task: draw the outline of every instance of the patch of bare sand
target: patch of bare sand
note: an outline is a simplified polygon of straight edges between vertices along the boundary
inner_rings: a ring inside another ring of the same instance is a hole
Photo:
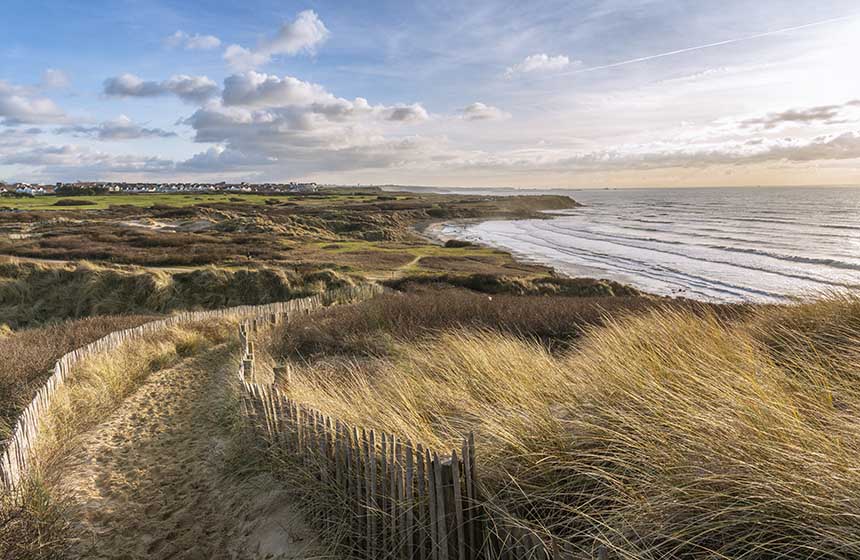
[[[83,438],[79,449],[68,461],[56,489],[69,503],[76,537],[71,558],[104,559],[213,559],[308,558],[321,556],[323,549],[293,506],[282,483],[265,474],[227,474],[224,469],[226,448],[230,439],[229,425],[224,420],[223,404],[231,385],[228,377],[235,365],[226,348],[222,346],[155,374],[104,423]]]

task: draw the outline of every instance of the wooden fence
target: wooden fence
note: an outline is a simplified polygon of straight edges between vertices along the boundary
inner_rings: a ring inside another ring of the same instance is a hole
[[[352,425],[292,399],[268,380],[274,378],[276,384],[283,375],[281,367],[270,373],[259,371],[255,360],[253,337],[259,326],[251,320],[240,324],[240,336],[244,351],[238,372],[242,388],[242,409],[256,433],[278,454],[298,463],[319,482],[312,491],[331,494],[325,501],[343,512],[339,516],[324,508],[311,508],[312,521],[319,527],[346,534],[345,543],[351,558],[413,560],[539,559],[554,560],[580,558],[546,534],[495,520],[481,497],[475,467],[476,455],[473,435],[468,434],[459,448],[442,452],[398,436]],[[313,302],[308,302],[303,311],[312,309]],[[335,523],[349,527],[331,527]]]
[[[56,393],[66,382],[76,365],[85,359],[94,355],[114,350],[126,342],[141,339],[151,334],[177,325],[209,320],[228,318],[240,321],[249,320],[253,324],[259,320],[301,310],[315,309],[331,303],[372,296],[380,292],[381,287],[366,285],[335,290],[306,298],[256,306],[240,306],[216,310],[181,313],[135,327],[111,333],[98,340],[64,355],[56,362],[51,375],[19,417],[0,457],[0,483],[4,492],[15,491],[34,459],[33,453],[38,440],[41,420],[48,410]]]
[[[336,303],[345,303],[372,297],[383,291],[378,285],[366,285],[327,292],[316,296],[265,305],[183,313],[110,334],[63,356],[55,363],[54,372],[19,418],[0,459],[0,478],[4,492],[15,491],[33,462],[42,416],[47,412],[54,397],[82,360],[176,325],[223,318],[239,321],[241,343],[244,350],[238,373],[241,382],[243,413],[267,444],[308,468],[347,514],[338,520],[323,508],[314,512],[316,525],[329,530],[333,524],[346,522],[351,556],[370,559],[463,560],[491,559],[516,560],[571,560],[579,557],[545,534],[495,519],[481,496],[475,468],[476,455],[473,437],[469,433],[459,448],[442,452],[391,434],[354,426],[293,400],[270,383],[257,383],[252,336],[264,324],[275,323],[292,314],[305,313]],[[599,558],[606,558],[604,551],[595,554]]]

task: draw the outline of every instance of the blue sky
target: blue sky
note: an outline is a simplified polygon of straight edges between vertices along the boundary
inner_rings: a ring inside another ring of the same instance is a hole
[[[860,9],[852,1],[761,0],[757,1],[597,0],[510,2],[401,2],[29,1],[6,0],[0,32],[0,180],[307,180],[344,183],[397,183],[473,186],[645,186],[777,184],[839,184],[860,182],[860,79],[855,54],[860,51]]]

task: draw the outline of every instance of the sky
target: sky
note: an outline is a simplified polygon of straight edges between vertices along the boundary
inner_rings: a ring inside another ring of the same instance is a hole
[[[0,180],[50,183],[75,180],[281,182],[293,180],[343,184],[399,184],[447,186],[562,187],[796,185],[860,184],[860,9],[855,0],[689,0],[373,1],[197,0],[5,0],[0,26]]]

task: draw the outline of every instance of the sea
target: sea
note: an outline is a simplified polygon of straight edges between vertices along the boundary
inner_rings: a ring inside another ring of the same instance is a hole
[[[568,195],[583,207],[548,214],[549,219],[497,220],[466,224],[444,224],[440,234],[507,250],[520,259],[552,266],[562,274],[610,279],[629,284],[651,293],[723,302],[782,302],[860,288],[860,187],[747,187],[725,188],[584,189],[543,191],[451,189],[447,192],[481,192],[489,194],[525,194],[537,191]]]

